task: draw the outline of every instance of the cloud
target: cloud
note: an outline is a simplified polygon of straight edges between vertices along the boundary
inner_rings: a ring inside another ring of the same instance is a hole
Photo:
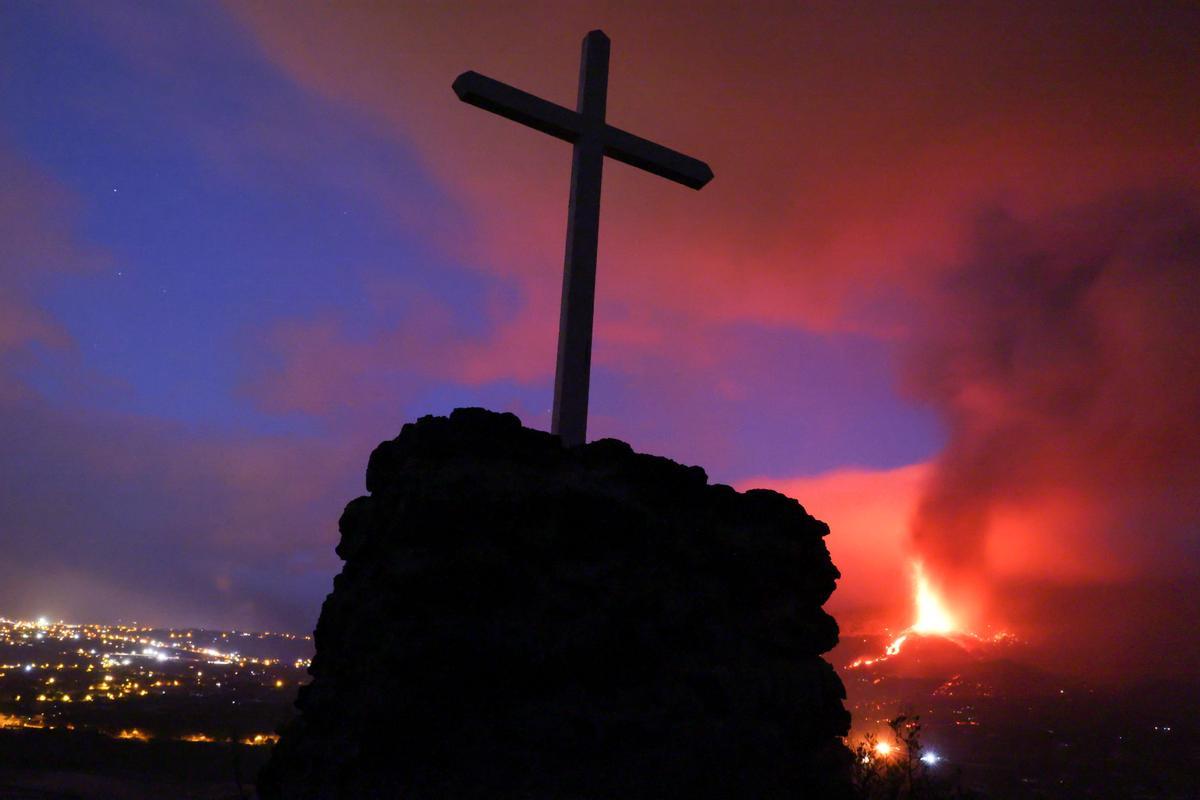
[[[174,624],[229,624],[294,628],[315,617],[315,607],[337,565],[332,555],[338,514],[345,501],[359,491],[366,446],[358,440],[331,442],[296,436],[219,436],[149,419],[76,411],[57,411],[33,400],[0,404],[0,434],[9,445],[0,454],[0,505],[4,506],[4,559],[0,566],[0,605],[10,614],[50,614],[99,620],[119,618]]]
[[[1196,177],[1194,97],[1200,84],[1192,39],[1200,21],[1186,9],[1161,9],[1158,16],[1120,8],[1018,9],[1003,3],[917,7],[904,14],[832,3],[785,6],[765,3],[696,12],[690,4],[659,6],[653,16],[628,3],[523,3],[486,7],[438,4],[336,7],[321,3],[232,5],[230,9],[276,63],[301,85],[371,116],[418,153],[428,170],[474,222],[465,230],[436,234],[441,244],[483,269],[556,297],[569,158],[566,145],[456,101],[448,86],[457,73],[473,68],[565,104],[574,100],[579,38],[590,28],[603,27],[614,40],[609,115],[614,123],[710,161],[717,179],[698,194],[617,164],[606,166],[599,300],[723,322],[745,320],[811,328],[889,330],[878,302],[931,280],[936,262],[959,253],[961,209],[991,196],[1034,211],[1078,201],[1120,186],[1172,175]]]
[[[76,274],[94,269],[106,258],[100,251],[80,245],[74,231],[78,207],[71,194],[17,153],[4,137],[0,135],[0,355],[35,344],[60,348],[70,346],[70,337],[60,323],[45,312],[38,304],[37,288],[42,280],[55,275]]]
[[[319,416],[336,415],[348,411],[392,406],[438,381],[474,387],[500,380],[527,382],[540,379],[554,355],[554,319],[548,314],[540,318],[529,315],[503,316],[487,320],[485,332],[466,331],[451,309],[436,298],[424,297],[369,334],[355,333],[348,322],[331,315],[311,320],[285,319],[266,330],[264,357],[252,360],[243,391],[261,407],[276,414],[296,412]]]

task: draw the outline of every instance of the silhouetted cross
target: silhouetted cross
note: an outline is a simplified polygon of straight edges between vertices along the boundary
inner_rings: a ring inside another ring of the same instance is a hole
[[[559,434],[567,447],[584,443],[586,432],[602,169],[604,155],[695,189],[701,189],[714,175],[705,163],[606,124],[605,119],[610,39],[600,30],[590,31],[583,42],[576,112],[474,72],[463,72],[452,85],[461,100],[574,144],[552,423],[552,432]]]

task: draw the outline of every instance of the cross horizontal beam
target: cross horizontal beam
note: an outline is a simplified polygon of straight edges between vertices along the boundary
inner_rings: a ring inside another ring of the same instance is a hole
[[[467,71],[458,76],[451,87],[461,100],[571,143],[594,131],[599,137],[606,156],[697,190],[707,184],[714,177],[710,167],[704,162],[602,122],[597,123],[574,111],[473,71]]]
[[[569,142],[575,142],[584,131],[583,117],[574,111],[473,71],[468,71],[459,75],[452,84],[453,90],[461,101],[479,107]]]
[[[622,162],[697,190],[706,185],[714,177],[711,168],[704,162],[625,131],[606,124],[602,135],[605,155]]]

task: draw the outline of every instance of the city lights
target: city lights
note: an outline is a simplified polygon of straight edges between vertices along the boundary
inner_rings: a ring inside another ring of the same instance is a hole
[[[39,618],[35,621],[0,619],[0,727],[90,730],[136,742],[165,738],[194,742],[229,742],[229,726],[213,720],[213,731],[180,728],[180,715],[218,696],[230,715],[264,702],[287,703],[288,694],[279,690],[305,683],[310,659],[294,657],[309,650],[308,638],[289,634],[160,629],[134,624],[72,624]],[[252,746],[271,744],[276,735],[252,730],[238,740]],[[231,642],[237,636],[238,649],[216,643]]]

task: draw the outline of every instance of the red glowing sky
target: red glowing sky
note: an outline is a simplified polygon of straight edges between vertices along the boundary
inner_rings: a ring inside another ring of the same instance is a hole
[[[453,75],[473,68],[561,103],[574,98],[579,38],[592,27],[613,38],[609,117],[613,123],[709,161],[716,180],[698,194],[619,165],[606,168],[595,359],[594,431],[704,464],[717,479],[791,492],[835,528],[829,543],[844,576],[833,609],[853,618],[853,608],[890,608],[912,557],[922,557],[949,596],[984,620],[1032,627],[1058,615],[1064,592],[1148,590],[1191,580],[1197,572],[1195,524],[1200,499],[1200,9],[1184,4],[230,4],[223,12],[90,12],[86,30],[53,19],[39,24],[100,43],[114,60],[165,98],[151,110],[174,125],[146,148],[169,142],[203,163],[200,181],[271,194],[274,211],[177,240],[189,250],[231,235],[232,280],[261,311],[254,321],[232,324],[214,363],[233,364],[222,399],[159,391],[167,378],[145,379],[154,401],[56,402],[40,349],[75,348],[89,383],[138,388],[150,368],[107,376],[45,288],[137,257],[92,209],[80,164],[39,143],[35,127],[14,125],[0,151],[5,170],[24,177],[3,190],[5,232],[19,233],[21,265],[5,265],[0,344],[13,388],[5,390],[7,420],[30,451],[68,456],[64,414],[93,432],[77,462],[81,484],[107,485],[79,461],[120,463],[150,493],[219,509],[217,519],[190,519],[210,564],[189,580],[192,601],[246,620],[292,619],[312,609],[303,577],[254,583],[288,558],[292,574],[326,580],[335,508],[354,486],[342,477],[411,414],[454,404],[502,405],[544,425],[559,293],[567,146],[456,101],[448,88]],[[287,242],[330,255],[332,273],[357,286],[272,301],[271,281],[317,286],[315,266],[288,276]],[[116,85],[95,69],[75,101],[83,130],[121,130],[114,113],[96,111]],[[106,574],[86,559],[70,569],[78,594],[141,597],[123,574]],[[6,100],[28,118],[52,87],[16,85]],[[1147,600],[1147,614],[1165,621],[1196,602]],[[298,456],[318,465],[269,500]],[[162,410],[183,395],[199,405],[185,420]],[[324,220],[364,214],[377,221],[345,231]],[[95,159],[133,159],[131,135]],[[191,194],[192,208],[217,216],[221,198]],[[141,454],[110,454],[121,438],[146,439]],[[36,517],[23,501],[7,520],[13,531]]]

